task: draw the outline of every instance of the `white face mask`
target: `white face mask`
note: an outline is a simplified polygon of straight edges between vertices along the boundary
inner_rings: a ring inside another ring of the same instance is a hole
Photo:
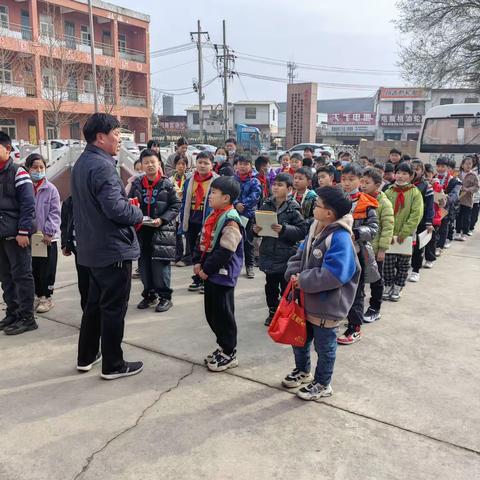
[[[406,185],[410,182],[400,181],[396,180],[395,183],[396,185],[401,187]]]
[[[224,155],[215,155],[214,158],[215,163],[223,164],[226,160],[226,156]]]

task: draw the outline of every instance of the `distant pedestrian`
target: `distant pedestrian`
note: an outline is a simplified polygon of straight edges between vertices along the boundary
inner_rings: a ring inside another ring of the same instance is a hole
[[[77,370],[88,371],[103,357],[101,378],[109,380],[140,373],[143,368],[143,362],[128,362],[124,360],[121,346],[124,330],[124,323],[131,287],[132,261],[140,256],[139,246],[133,226],[142,222],[143,214],[141,210],[130,203],[120,178],[116,170],[113,156],[118,154],[120,143],[120,125],[116,117],[103,113],[96,113],[89,117],[83,128],[83,132],[87,145],[72,170],[72,193],[74,220],[79,264],[88,267],[90,276],[90,285],[87,302],[82,318],[79,341]],[[101,353],[99,348],[101,336]]]

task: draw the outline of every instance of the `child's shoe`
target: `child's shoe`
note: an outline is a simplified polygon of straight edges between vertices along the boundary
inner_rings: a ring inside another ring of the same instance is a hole
[[[189,285],[188,290],[193,292],[196,291],[200,291],[201,287],[202,287],[202,283],[200,278],[196,276],[192,276],[192,283]]]
[[[222,350],[219,346],[215,351],[205,357],[204,360],[205,365],[211,362],[218,354],[222,352]]]
[[[372,323],[378,320],[382,317],[381,316],[380,312],[376,310],[371,307],[369,307],[365,313],[364,316],[364,322],[367,323]]]
[[[383,295],[382,296],[383,300],[390,300],[390,297],[393,290],[393,285],[389,286],[386,285],[384,289]]]
[[[453,243],[449,240],[446,240],[444,247],[444,249],[449,249],[451,247],[451,243]]]
[[[393,288],[390,298],[391,301],[397,302],[399,301],[401,297],[401,293],[402,287],[398,286],[399,285],[394,285]]]
[[[51,297],[46,298],[42,297],[38,306],[36,310],[37,313],[46,313],[49,311],[55,306],[51,298]]]
[[[318,383],[313,382],[308,385],[302,388],[297,391],[297,396],[304,400],[316,400],[323,397],[330,397],[333,393],[333,388],[329,385],[325,386]]]
[[[434,262],[432,261],[426,261],[424,265],[424,268],[429,269],[433,268],[434,264]]]
[[[224,371],[228,369],[234,368],[238,366],[238,361],[236,357],[236,352],[235,349],[231,355],[226,355],[223,351],[218,353],[208,364],[207,362],[207,368],[211,371],[219,372]]]
[[[466,241],[466,236],[464,234],[460,234],[459,238],[455,239],[462,242],[464,242]]]
[[[437,248],[435,252],[435,254],[438,258],[439,257],[442,255],[443,252],[443,249],[441,248]]]
[[[419,281],[420,279],[420,273],[418,272],[411,272],[410,276],[408,278],[409,281],[415,283]]]
[[[252,279],[255,278],[255,273],[254,268],[253,266],[249,266],[247,267],[246,268],[246,275],[248,279]]]
[[[266,326],[270,326],[271,322],[272,321],[274,316],[276,312],[270,310],[269,313],[268,317],[265,319],[264,324]]]
[[[142,310],[145,309],[155,306],[155,305],[157,301],[157,297],[155,296],[147,296],[149,297],[144,298],[138,303],[137,308]]]
[[[287,388],[296,388],[301,386],[304,384],[308,384],[314,381],[313,376],[309,373],[303,372],[296,368],[282,380],[282,385]]]
[[[337,338],[337,343],[341,345],[349,345],[357,342],[361,340],[361,327],[359,326],[353,326],[349,325],[346,330],[341,336]]]
[[[155,309],[156,312],[160,313],[168,311],[169,309],[173,307],[173,304],[171,300],[166,298],[161,297]]]

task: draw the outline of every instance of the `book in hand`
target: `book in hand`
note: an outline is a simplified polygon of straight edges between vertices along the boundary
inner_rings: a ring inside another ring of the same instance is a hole
[[[406,237],[402,243],[398,243],[397,236],[394,236],[392,245],[390,247],[387,251],[388,254],[408,255],[412,255],[413,251],[413,236]]]
[[[45,258],[48,256],[47,253],[47,246],[43,241],[44,235],[40,232],[36,232],[38,233],[33,234],[31,238],[31,251],[32,257],[36,257]]]
[[[255,215],[256,225],[262,228],[257,235],[261,237],[269,237],[278,238],[279,234],[273,230],[272,230],[271,226],[278,223],[277,213],[275,212],[263,210],[256,210]]]
[[[156,226],[155,221],[155,220],[148,216],[144,216],[142,221],[142,225],[147,226],[153,227]]]

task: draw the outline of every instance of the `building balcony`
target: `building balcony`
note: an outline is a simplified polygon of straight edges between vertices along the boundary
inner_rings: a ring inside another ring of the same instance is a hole
[[[120,58],[127,60],[132,61],[143,63],[146,63],[146,54],[140,51],[132,49],[126,48],[121,48],[119,52]]]
[[[8,24],[8,28],[5,28],[4,24],[0,24],[0,37],[6,37],[13,38],[18,40],[22,40],[31,41],[32,39],[32,29],[28,26],[24,26],[16,24],[9,22]]]
[[[146,107],[147,105],[147,99],[145,95],[139,94],[129,94],[127,95],[121,95],[120,100],[121,105],[123,106],[142,107]]]
[[[43,45],[60,48],[65,48],[89,54],[91,53],[91,47],[90,42],[80,38],[67,35],[50,37],[51,36],[40,35],[39,40]],[[95,55],[114,56],[113,46],[99,42],[95,42],[94,49]]]
[[[27,82],[17,82],[13,81],[8,83],[0,83],[0,96],[4,95],[7,96],[19,97],[23,98],[28,97],[36,97],[36,89],[35,85]]]

